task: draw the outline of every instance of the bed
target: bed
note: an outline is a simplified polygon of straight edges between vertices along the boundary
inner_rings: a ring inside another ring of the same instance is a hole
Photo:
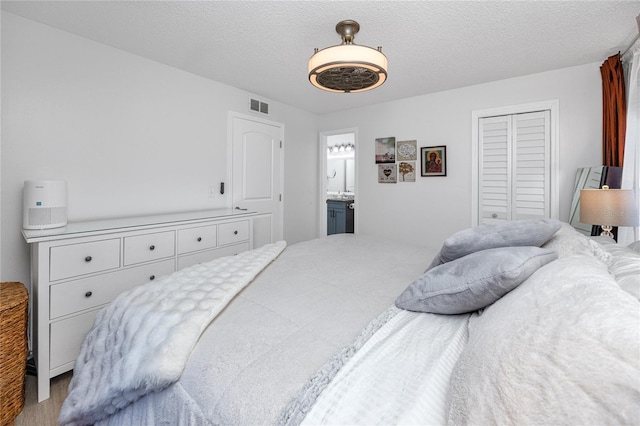
[[[640,254],[631,249],[585,237],[566,224],[550,219],[471,228],[452,235],[442,247],[424,247],[362,235],[340,234],[288,246],[282,241],[238,256],[195,265],[122,295],[102,312],[85,340],[59,420],[62,425],[98,424],[103,425],[157,424],[183,425],[330,424],[559,424],[640,424]]]

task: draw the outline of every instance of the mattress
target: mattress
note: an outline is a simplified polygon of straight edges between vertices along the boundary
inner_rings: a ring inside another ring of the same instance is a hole
[[[437,249],[378,239],[366,235],[339,234],[290,246],[228,305],[211,323],[202,335],[191,356],[179,381],[161,391],[147,395],[97,424],[110,425],[153,424],[189,425],[200,424],[275,424],[286,406],[316,373],[334,354],[352,343],[370,321],[391,306],[398,295],[426,269]]]

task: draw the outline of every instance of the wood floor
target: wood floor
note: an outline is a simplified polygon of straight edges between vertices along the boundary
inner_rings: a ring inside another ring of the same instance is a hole
[[[35,376],[26,375],[26,382],[25,405],[23,410],[15,420],[15,426],[53,426],[58,424],[57,421],[63,402],[67,395],[68,386],[72,376],[72,371],[60,375],[51,379],[51,395],[49,399],[39,403],[37,401],[37,380]]]

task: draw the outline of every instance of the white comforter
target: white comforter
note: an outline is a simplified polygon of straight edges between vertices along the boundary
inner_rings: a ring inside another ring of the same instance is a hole
[[[485,310],[482,315],[472,316],[469,325],[469,342],[452,373],[448,401],[448,425],[512,424],[517,425],[567,425],[640,424],[640,302],[618,285],[603,263],[588,255],[581,254],[566,257],[550,263],[536,272],[524,283]]]
[[[142,285],[122,294],[110,305],[99,313],[93,327],[84,341],[76,363],[68,397],[63,406],[59,420],[62,425],[79,425],[92,424],[136,400],[145,394],[165,388],[179,379],[193,348],[206,327],[237,293],[284,250],[286,243],[282,241],[255,250],[186,268],[159,280]]]
[[[337,234],[315,240],[298,243],[289,247],[236,297],[212,322],[199,339],[179,380],[161,391],[148,394],[96,425],[105,426],[120,426],[164,424],[189,426],[211,424],[244,426],[276,424],[284,408],[329,359],[354,342],[369,322],[390,306],[401,291],[423,272],[435,254],[436,249],[362,235]]]
[[[636,274],[626,275],[640,289],[640,256],[623,259],[610,255],[602,247],[571,229],[565,229],[550,246],[562,258],[541,268],[517,288],[482,311],[468,315],[439,315],[401,311],[375,332],[332,378],[308,409],[289,416],[292,420],[286,424],[340,424],[440,424],[461,425],[517,424],[527,425],[576,424],[640,424],[640,305],[637,299],[621,288],[612,275],[620,261]]]

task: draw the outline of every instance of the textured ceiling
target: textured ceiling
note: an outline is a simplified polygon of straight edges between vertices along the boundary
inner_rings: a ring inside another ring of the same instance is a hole
[[[640,13],[640,0],[628,1],[116,1],[1,1],[3,10],[205,77],[248,91],[258,96],[278,101],[319,114],[555,69],[602,61],[616,52],[625,50],[638,34],[636,18]],[[341,43],[334,26],[345,18],[360,22],[361,29],[355,38],[355,43],[374,47],[381,46],[389,61],[389,77],[383,86],[372,91],[356,94],[339,94],[324,92],[311,86],[307,78],[307,62],[315,47],[322,48]]]

